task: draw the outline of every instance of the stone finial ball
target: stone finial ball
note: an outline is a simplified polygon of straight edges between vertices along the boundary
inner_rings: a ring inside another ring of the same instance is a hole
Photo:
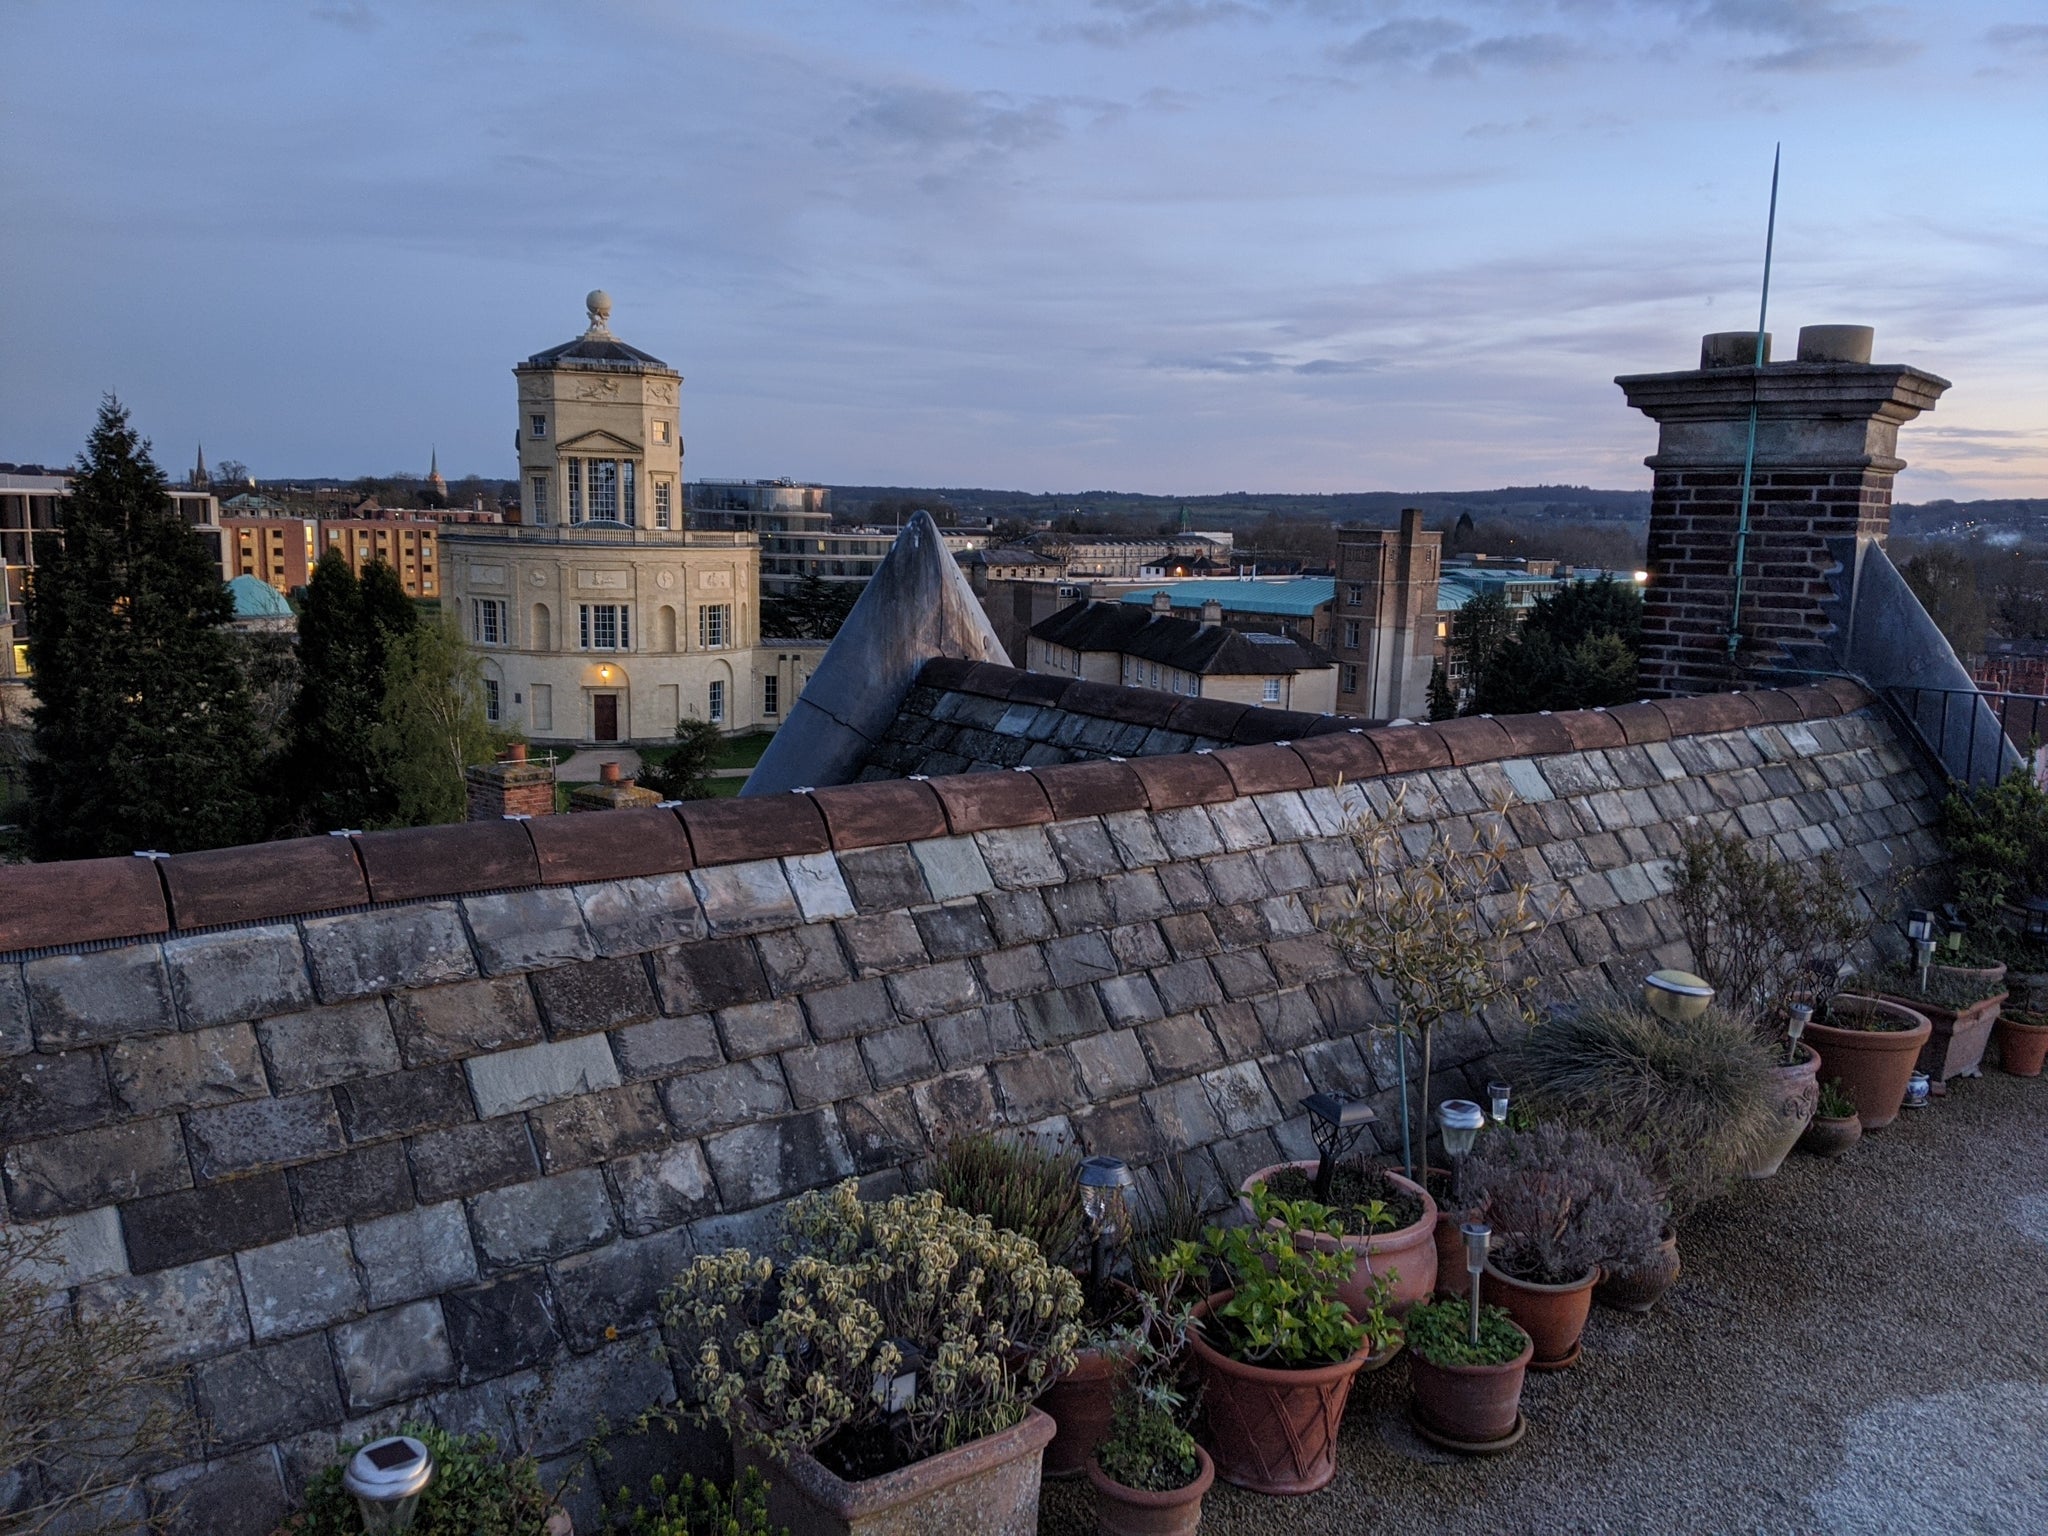
[[[590,292],[586,298],[586,308],[593,317],[601,320],[608,319],[612,306],[611,296],[601,288]]]

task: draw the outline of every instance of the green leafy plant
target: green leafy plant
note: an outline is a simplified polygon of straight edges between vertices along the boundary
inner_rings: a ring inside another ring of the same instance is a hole
[[[1408,1347],[1423,1359],[1439,1367],[1503,1365],[1517,1359],[1528,1345],[1528,1337],[1501,1307],[1488,1305],[1481,1308],[1478,1344],[1471,1343],[1469,1301],[1452,1298],[1422,1303],[1411,1309],[1405,1320]]]
[[[1348,1159],[1338,1163],[1332,1172],[1329,1208],[1347,1236],[1367,1236],[1408,1226],[1420,1220],[1424,1208],[1419,1197],[1396,1187],[1386,1178],[1386,1170],[1366,1164],[1362,1159]],[[1251,1197],[1256,1205],[1262,1192],[1290,1201],[1312,1200],[1314,1191],[1314,1174],[1309,1170],[1288,1166],[1275,1171],[1264,1184],[1254,1188]]]
[[[1839,1078],[1832,1078],[1820,1086],[1816,1112],[1819,1117],[1833,1119],[1845,1119],[1857,1114],[1857,1108],[1852,1094]]]
[[[668,799],[683,800],[703,798],[711,793],[712,771],[725,744],[724,734],[718,725],[691,715],[678,719],[671,748],[658,762],[651,758],[644,760],[639,781]]]
[[[1153,1297],[1163,1297],[1169,1288],[1165,1273],[1166,1260],[1182,1242],[1199,1242],[1216,1208],[1193,1187],[1180,1160],[1170,1160],[1155,1167],[1154,1174],[1158,1193],[1154,1199],[1141,1204],[1128,1247],[1133,1285]]]
[[[758,1256],[740,1248],[698,1258],[664,1293],[662,1311],[671,1357],[687,1382],[685,1417],[712,1424],[777,1460],[807,1451],[844,1478],[865,1479],[1007,1429],[1075,1358],[1082,1292],[1074,1275],[1049,1263],[1033,1241],[950,1205],[934,1190],[873,1203],[861,1200],[855,1179],[835,1187],[797,1197],[782,1211],[782,1257]]]
[[[619,1513],[608,1507],[600,1515],[601,1528],[627,1536],[787,1536],[788,1528],[772,1524],[768,1516],[767,1483],[757,1468],[743,1468],[729,1492],[711,1480],[682,1475],[672,1489],[659,1474],[650,1480],[647,1499],[635,1503],[625,1488],[619,1493]]]
[[[1715,1008],[1691,1021],[1666,1021],[1639,1007],[1617,1002],[1565,1010],[1529,1031],[1506,1055],[1523,1099],[1540,1118],[1579,1127],[1631,1152],[1669,1193],[1673,1207],[1682,1213],[1722,1189],[1767,1142],[1776,1123],[1779,1090],[1773,1069],[1774,1054],[1748,1022]]]
[[[1200,1461],[1187,1426],[1194,1405],[1181,1388],[1180,1360],[1192,1311],[1186,1304],[1167,1304],[1147,1294],[1136,1320],[1120,1327],[1110,1341],[1111,1356],[1122,1361],[1115,1389],[1110,1432],[1094,1454],[1104,1473],[1129,1488],[1161,1493],[1184,1487],[1199,1475]]]
[[[1477,1219],[1492,1227],[1491,1264],[1507,1275],[1536,1284],[1572,1284],[1603,1265],[1625,1273],[1643,1269],[1661,1241],[1665,1208],[1652,1184],[1628,1154],[1579,1129],[1547,1123],[1528,1133],[1497,1132],[1484,1138],[1465,1164],[1465,1189]]]
[[[1066,1264],[1076,1261],[1084,1240],[1085,1219],[1078,1177],[1078,1156],[1064,1144],[1047,1145],[1034,1138],[978,1132],[951,1136],[937,1151],[928,1182],[954,1209],[988,1217],[994,1226],[1030,1238],[1051,1263]]]
[[[1327,1209],[1310,1202],[1285,1202],[1269,1196],[1255,1208],[1260,1223],[1249,1227],[1210,1227],[1199,1246],[1183,1242],[1168,1259],[1168,1272],[1177,1285],[1206,1283],[1220,1274],[1223,1289],[1233,1293],[1196,1323],[1216,1350],[1244,1363],[1277,1368],[1309,1368],[1343,1362],[1363,1347],[1382,1348],[1401,1333],[1384,1311],[1392,1286],[1384,1276],[1373,1282],[1374,1302],[1365,1318],[1355,1320],[1338,1293],[1353,1271],[1354,1256],[1343,1250],[1297,1249],[1292,1235],[1299,1230],[1338,1236],[1341,1230]],[[1264,1225],[1269,1218],[1282,1224],[1274,1229]]]
[[[2006,903],[2048,892],[2048,796],[2023,765],[1994,784],[1952,790],[1941,807],[1958,909],[1980,943],[1992,932],[2012,934],[2016,926],[2005,909]]]
[[[489,1435],[453,1436],[429,1424],[409,1423],[400,1431],[425,1443],[435,1463],[434,1479],[422,1495],[411,1531],[414,1536],[540,1536],[556,1502],[540,1482],[537,1462],[530,1456],[503,1458]],[[311,1480],[305,1493],[305,1507],[283,1527],[290,1536],[357,1536],[363,1527],[355,1502],[342,1486],[342,1468],[360,1443],[346,1447],[340,1458]]]

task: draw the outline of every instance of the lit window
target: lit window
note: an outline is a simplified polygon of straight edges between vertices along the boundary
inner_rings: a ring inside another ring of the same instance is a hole
[[[501,718],[500,685],[496,680],[486,679],[483,682],[485,717],[492,722],[498,722]]]
[[[24,642],[16,642],[12,648],[13,663],[15,674],[21,677],[27,677],[31,675],[28,644]]]
[[[535,439],[545,438],[547,434],[547,419],[545,414],[531,414],[530,419],[530,436]]]
[[[618,460],[589,460],[587,466],[589,519],[593,521],[619,521],[618,493]]]
[[[699,646],[706,649],[722,648],[730,643],[730,605],[708,605],[699,607]]]
[[[473,637],[479,644],[494,645],[504,644],[508,639],[505,616],[506,603],[501,599],[473,599]]]
[[[779,676],[771,674],[763,677],[763,713],[769,715],[779,714]]]
[[[713,681],[708,684],[707,719],[713,723],[722,723],[725,719],[725,685],[723,681]]]
[[[655,527],[666,531],[672,527],[672,485],[668,481],[657,481],[654,486]]]
[[[670,441],[671,428],[669,421],[656,419],[652,423],[652,439],[656,444],[667,445]]]
[[[1281,687],[1279,679],[1267,679],[1264,684],[1263,691],[1263,701],[1267,703],[1278,703],[1281,697]]]
[[[601,604],[579,604],[579,637],[581,649],[624,650],[630,647],[629,609],[627,605]]]

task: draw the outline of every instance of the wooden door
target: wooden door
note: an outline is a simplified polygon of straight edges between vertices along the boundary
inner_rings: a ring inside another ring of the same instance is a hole
[[[611,694],[593,695],[593,735],[595,740],[601,742],[614,742],[619,741],[618,696]]]

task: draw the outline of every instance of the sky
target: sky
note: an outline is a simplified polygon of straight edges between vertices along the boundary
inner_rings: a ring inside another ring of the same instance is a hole
[[[1415,0],[315,0],[0,0],[0,460],[69,462],[110,390],[176,470],[204,448],[268,476],[422,471],[433,448],[445,474],[515,474],[513,363],[581,332],[586,291],[609,290],[616,333],[682,371],[686,474],[882,484],[1163,492],[1425,490],[1548,482],[1647,488],[1655,427],[1623,405],[1614,374],[1694,367],[1702,332],[1754,327],[1772,149],[1785,145],[1770,323],[1783,357],[1802,323],[1874,324],[1878,361],[1915,363],[1955,382],[1937,411],[1903,430],[1899,500],[2048,494],[2048,18],[2038,0]]]

